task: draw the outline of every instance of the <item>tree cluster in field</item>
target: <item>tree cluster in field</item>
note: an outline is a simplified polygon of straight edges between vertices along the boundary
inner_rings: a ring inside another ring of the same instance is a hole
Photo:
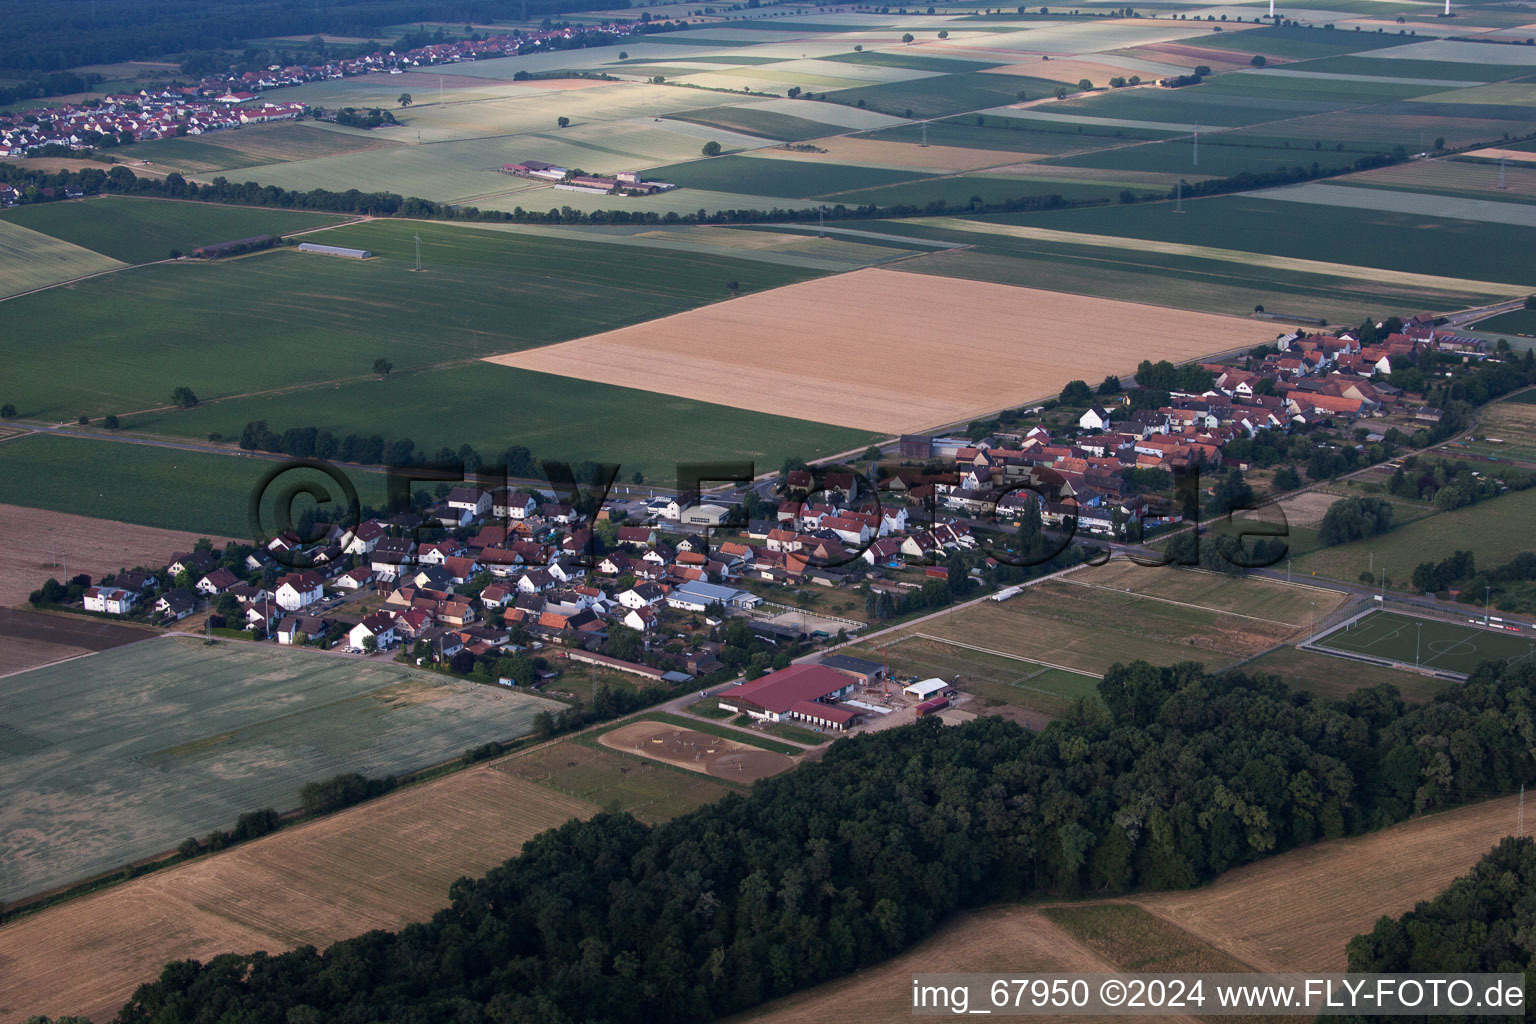
[[[1392,495],[1409,500],[1429,500],[1439,511],[1448,511],[1467,506],[1513,491],[1525,490],[1536,484],[1536,474],[1505,466],[1492,470],[1486,465],[1479,469],[1464,461],[1410,456],[1404,459],[1389,481],[1387,488]]]
[[[1356,936],[1348,945],[1348,966],[1351,973],[1523,973],[1527,980],[1527,994],[1536,971],[1536,949],[1530,938],[1536,931],[1536,842],[1529,837],[1506,836],[1471,869],[1431,901],[1421,903],[1399,918],[1381,917],[1370,932]]]
[[[1231,575],[1240,575],[1250,568],[1265,568],[1276,564],[1285,557],[1289,549],[1284,537],[1242,536],[1210,533],[1198,534],[1193,530],[1186,530],[1171,537],[1163,550],[1169,564],[1191,566]]]
[[[1182,888],[1314,840],[1352,835],[1536,780],[1536,761],[1518,726],[1536,711],[1536,669],[1485,665],[1427,706],[1409,707],[1392,686],[1362,690],[1334,703],[1288,690],[1273,677],[1209,674],[1193,663],[1164,668],[1138,663],[1113,668],[1100,685],[1101,704],[1082,703],[1038,735],[994,716],[951,727],[930,720],[837,742],[819,760],[657,827],[610,812],[546,832],[485,878],[454,883],[448,906],[423,924],[274,956],[258,953],[173,964],[122,1008],[120,1024],[273,1020],[592,1022],[708,1021],[886,959],[925,937],[956,910],[1003,900]]]
[[[89,91],[104,79],[98,73],[70,71],[45,75],[34,74],[21,81],[0,87],[0,106],[18,105],[37,98],[75,94]]]
[[[1392,528],[1395,506],[1389,501],[1369,496],[1353,496],[1338,500],[1328,507],[1319,526],[1317,537],[1319,545],[1330,546],[1351,542],[1385,533]]]
[[[331,117],[337,124],[361,129],[370,130],[387,125],[394,125],[399,123],[391,111],[380,108],[365,108],[360,110],[351,106],[338,109]],[[408,96],[402,106],[409,105]],[[324,111],[318,111],[322,115]]]

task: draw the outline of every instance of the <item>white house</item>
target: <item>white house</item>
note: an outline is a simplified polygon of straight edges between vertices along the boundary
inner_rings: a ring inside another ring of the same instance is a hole
[[[115,615],[125,615],[129,613],[137,599],[137,594],[123,588],[108,586],[92,586],[85,591],[83,602],[85,610]]]
[[[221,594],[232,587],[236,586],[240,581],[231,571],[226,568],[221,567],[202,577],[195,585],[195,589],[200,593],[211,596]]]
[[[624,608],[632,610],[651,607],[661,602],[665,596],[660,587],[653,583],[642,583],[619,594],[618,601]]]
[[[316,573],[306,571],[298,573],[290,573],[280,578],[274,593],[277,604],[286,611],[296,611],[320,600],[323,596],[323,581]]]
[[[497,518],[521,520],[531,516],[537,509],[537,504],[528,493],[517,490],[503,490],[496,493],[492,505],[494,514]]]
[[[648,608],[630,609],[622,619],[623,624],[630,628],[643,633],[653,630],[659,621],[656,613],[653,609]]]
[[[375,613],[368,616],[352,628],[348,635],[350,647],[362,649],[366,638],[373,637],[379,650],[385,649],[395,641],[395,628],[393,619],[383,613]]]
[[[466,511],[476,518],[484,515],[492,509],[493,502],[490,493],[478,487],[464,486],[451,489],[447,497],[447,503],[450,508]]]
[[[1095,404],[1082,414],[1079,420],[1080,428],[1086,430],[1109,430],[1111,425],[1111,418],[1109,412],[1100,405]]]

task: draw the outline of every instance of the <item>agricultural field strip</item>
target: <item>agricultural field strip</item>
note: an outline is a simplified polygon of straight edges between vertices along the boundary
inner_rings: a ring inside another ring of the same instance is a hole
[[[1022,225],[1013,225],[951,217],[913,219],[907,223],[976,234],[989,234],[1048,242],[1093,246],[1124,251],[1128,246],[1138,250],[1243,264],[1252,266],[1362,280],[1433,291],[1445,290],[1511,296],[1527,294],[1528,286],[1470,280],[1281,256],[1181,243],[1072,232]]]
[[[1058,113],[1042,108],[1004,106],[986,109],[979,113],[985,115],[1114,128],[1139,128],[1188,133],[1193,132],[1199,126],[1189,123],[1092,116],[1068,113]],[[1199,130],[1207,134],[1224,129],[1214,126],[1205,126]]]
[[[1394,190],[1366,190],[1314,182],[1242,193],[1246,197],[1386,212],[1425,215],[1536,228],[1536,208],[1531,205]]]
[[[1252,73],[1270,78],[1287,78],[1387,84],[1422,85],[1428,87],[1444,87],[1448,89],[1456,89],[1476,87],[1487,83],[1475,80],[1430,79],[1382,75],[1360,75],[1337,72],[1323,72],[1274,68],[1268,68]]]
[[[1043,667],[1101,679],[1104,675],[1081,668],[1075,668],[1038,659],[996,650],[953,639],[920,632],[914,632],[898,638],[889,643],[896,644],[908,639],[915,638],[941,643],[982,654],[1014,660]]]
[[[817,255],[813,250],[764,248],[747,245],[735,246],[701,240],[696,232],[685,229],[652,229],[629,234],[603,233],[575,227],[560,228],[534,225],[473,224],[449,220],[446,224],[483,230],[495,230],[569,239],[574,236],[596,243],[694,253],[705,253],[775,264],[836,272],[884,263],[899,259],[920,250],[918,243],[906,250],[863,245],[852,241],[836,251],[842,255]],[[812,236],[806,235],[807,245],[816,241]]]
[[[42,232],[0,218],[0,300],[84,277],[126,268],[129,264]]]
[[[1300,628],[1300,624],[1219,608],[1173,599],[1139,591],[1134,593],[1139,599],[1161,602],[1177,606],[1215,613],[1220,615],[1237,617],[1295,629]],[[1122,594],[1128,591],[1102,584],[1088,582],[1073,578],[1073,574],[1066,574],[1057,578],[1059,582]]]

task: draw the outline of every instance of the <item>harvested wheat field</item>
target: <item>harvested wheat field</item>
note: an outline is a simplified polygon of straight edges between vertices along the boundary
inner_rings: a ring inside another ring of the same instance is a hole
[[[1144,896],[1134,902],[1262,971],[1343,972],[1346,968],[1346,943],[1355,935],[1369,931],[1379,917],[1400,915],[1441,892],[1455,878],[1465,873],[1498,841],[1515,830],[1518,797],[1507,797],[1410,821],[1377,833],[1350,839],[1321,843],[1226,873],[1211,884],[1195,890]]]
[[[137,985],[156,976],[166,961],[189,957],[205,960],[220,952],[279,951],[311,943],[319,946],[375,928],[393,929],[427,917],[447,903],[448,886],[460,876],[477,876],[517,854],[526,840],[573,817],[591,816],[598,808],[484,765],[446,777],[188,864],[162,871],[0,927],[0,1024],[13,1024],[35,1013],[84,1015],[108,1021]]]
[[[774,148],[756,150],[753,156],[809,162],[820,162],[922,171],[972,171],[1027,159],[1033,155],[1013,152],[1003,153],[985,150],[937,145],[925,147],[912,143],[880,140],[853,136],[842,136],[813,140],[810,144],[827,151],[820,153]]]
[[[823,1024],[826,1020],[846,1024],[882,1024],[911,1017],[911,979],[914,973],[986,972],[1031,973],[1109,973],[1115,969],[1034,908],[1001,906],[960,915],[918,946],[882,964],[784,998],[732,1018],[727,1024]],[[1030,1021],[1110,1021],[1118,1018],[1030,1016]],[[1173,1022],[1191,1019],[1171,1016],[1158,1019]]]
[[[1028,288],[867,269],[725,301],[692,311],[564,343],[489,358],[490,362],[865,430],[896,434],[953,423],[1057,394],[1070,379],[1098,381],[1108,374],[1129,374],[1142,359],[1180,361],[1235,348],[1247,348],[1273,337],[1274,326],[1236,318]]]
[[[612,749],[653,759],[720,778],[749,783],[778,773],[794,766],[794,760],[788,756],[708,734],[651,721],[640,721],[604,733],[598,738],[601,744]]]
[[[1056,58],[1046,61],[1037,58],[1032,61],[1017,63],[986,69],[984,73],[1043,78],[1070,84],[1074,92],[1077,80],[1085,78],[1102,87],[1113,77],[1127,77],[1136,72],[1129,72],[1122,66],[1083,59]],[[1036,98],[1036,93],[1031,92],[1030,99]]]
[[[12,540],[0,550],[0,607],[11,607],[23,601],[50,576],[62,578],[66,568],[69,575],[88,573],[94,578],[138,565],[161,567],[175,554],[190,551],[200,535],[0,503],[0,535]],[[216,544],[226,543],[224,538],[214,538]]]
[[[1513,150],[1507,150],[1496,148],[1487,148],[1469,151],[1463,155],[1474,157],[1478,157],[1486,159],[1497,159],[1504,158],[1510,162],[1525,162],[1536,163],[1536,152]]]

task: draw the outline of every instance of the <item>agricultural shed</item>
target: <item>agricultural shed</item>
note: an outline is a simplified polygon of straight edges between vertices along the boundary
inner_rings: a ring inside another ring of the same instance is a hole
[[[902,688],[904,692],[921,701],[926,701],[931,698],[949,688],[951,684],[940,678],[932,678],[913,683]]]
[[[371,258],[373,254],[367,250],[325,245],[305,242],[296,246],[300,252],[322,254],[357,259],[366,259]]]

